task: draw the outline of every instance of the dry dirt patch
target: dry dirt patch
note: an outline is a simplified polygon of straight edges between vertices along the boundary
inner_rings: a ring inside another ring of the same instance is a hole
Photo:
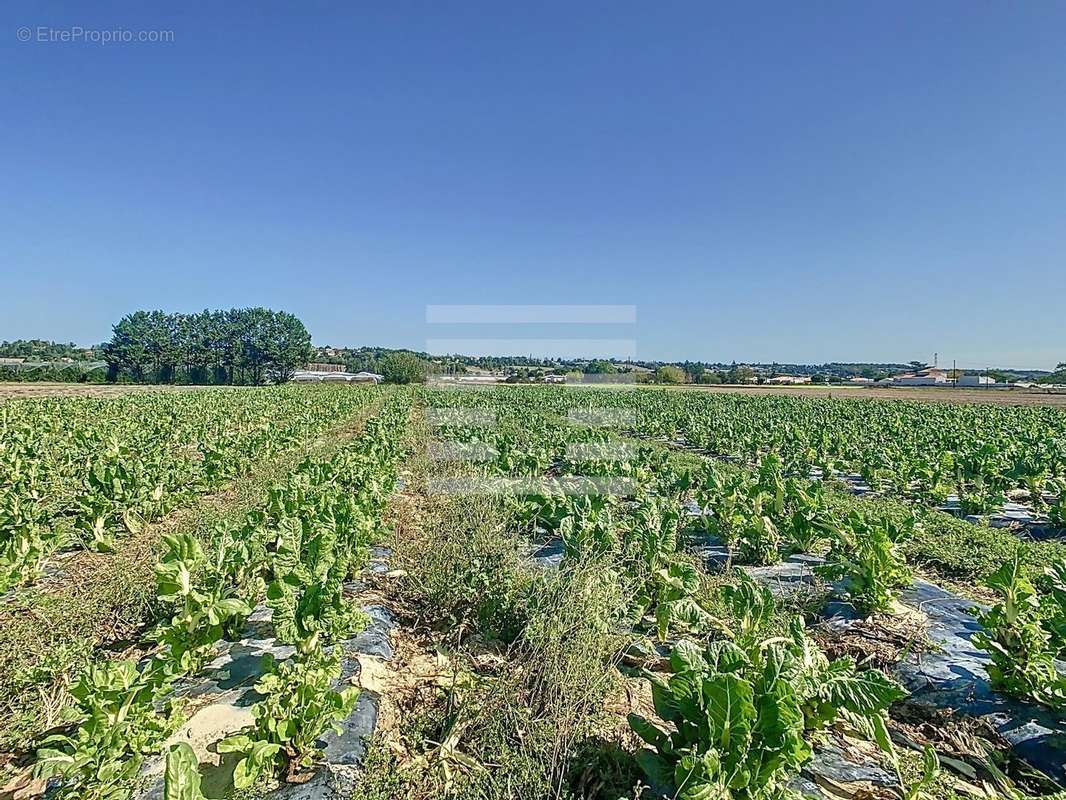
[[[121,396],[134,393],[155,392],[192,391],[221,388],[204,386],[135,385],[32,382],[25,383],[0,383],[0,399],[27,399],[45,397],[88,397],[105,398]]]

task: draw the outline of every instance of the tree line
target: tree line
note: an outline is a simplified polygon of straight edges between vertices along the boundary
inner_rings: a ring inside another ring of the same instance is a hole
[[[0,358],[22,358],[29,362],[50,362],[68,359],[72,361],[92,360],[100,356],[100,347],[82,347],[73,342],[65,343],[37,339],[27,340],[19,339],[10,341],[5,340],[0,343]]]
[[[301,320],[289,313],[258,307],[184,314],[159,311],[138,311],[124,317],[114,325],[112,337],[103,347],[103,356],[108,364],[108,379],[148,383],[227,384],[260,384],[266,381],[285,382],[312,357],[311,337]]]

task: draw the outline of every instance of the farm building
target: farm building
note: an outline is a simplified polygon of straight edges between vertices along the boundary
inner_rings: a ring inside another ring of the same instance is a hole
[[[871,378],[862,377],[853,377],[848,380],[848,383],[854,385],[861,385],[866,386],[875,384],[875,380]]]
[[[794,385],[811,384],[811,376],[789,376],[785,375],[767,379],[766,383],[777,385]]]
[[[544,376],[544,382],[550,384],[566,384],[566,376],[558,374],[550,374]]]
[[[995,385],[996,381],[993,377],[978,375],[963,375],[957,379],[957,386],[976,387],[985,387]]]
[[[505,382],[506,377],[502,375],[486,374],[463,374],[459,375],[449,375],[433,376],[432,383],[470,385],[492,385]]]
[[[294,373],[292,380],[297,383],[380,383],[384,380],[383,376],[375,373],[367,372],[351,373],[343,371],[302,370]]]
[[[945,385],[949,383],[948,378],[947,371],[939,369],[933,368],[895,376],[892,379],[892,384],[902,386],[930,386]]]
[[[362,383],[373,383],[378,384],[383,382],[385,376],[367,371],[360,371],[362,372],[356,373],[351,382]]]

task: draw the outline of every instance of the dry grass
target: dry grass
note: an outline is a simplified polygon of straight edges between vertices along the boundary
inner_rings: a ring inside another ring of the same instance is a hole
[[[227,387],[151,385],[101,384],[37,382],[15,383],[0,382],[0,399],[25,399],[45,397],[91,397],[104,398],[120,396],[134,393],[155,392],[191,391],[223,388]]]
[[[625,632],[619,632],[618,610],[629,605],[613,563],[583,563],[558,574],[546,574],[531,564],[502,498],[425,495],[425,478],[442,467],[425,459],[426,426],[417,411],[412,417],[411,456],[404,471],[405,490],[391,500],[389,518],[394,530],[392,576],[379,582],[400,622],[394,637],[397,655],[380,677],[385,688],[380,724],[367,768],[353,798],[362,800],[429,800],[447,795],[462,800],[503,800],[572,797],[571,786],[579,783],[581,796],[592,796],[608,785],[631,786],[630,763],[616,746],[621,726],[614,708],[624,696],[615,663],[624,649]]]

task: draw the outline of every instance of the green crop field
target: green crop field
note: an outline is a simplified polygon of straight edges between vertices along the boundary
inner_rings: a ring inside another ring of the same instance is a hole
[[[224,797],[463,798],[780,798],[807,795],[920,798],[1047,796],[1062,790],[1061,726],[1066,722],[1066,546],[1066,411],[1049,407],[570,387],[287,386],[0,401],[0,785],[9,797],[219,799]]]

